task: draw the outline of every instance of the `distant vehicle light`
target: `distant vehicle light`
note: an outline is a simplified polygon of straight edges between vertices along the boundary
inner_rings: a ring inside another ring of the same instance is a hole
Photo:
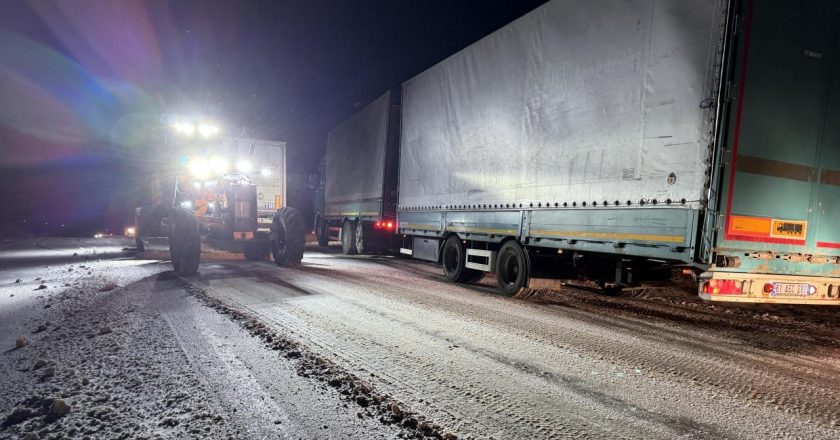
[[[193,182],[193,184],[194,188],[199,189],[201,188],[201,182],[195,181],[197,182]]]
[[[224,174],[228,171],[229,167],[229,163],[227,159],[221,156],[213,156],[210,161],[210,167],[212,171],[218,174]]]
[[[253,169],[251,162],[245,160],[241,160],[237,162],[236,166],[236,170],[239,172],[246,173],[250,173]]]
[[[181,202],[181,207],[186,208],[188,209],[192,207],[192,202],[190,201],[185,201]]]
[[[104,233],[96,233],[95,235],[94,233],[94,238],[103,238],[105,236]]]
[[[124,233],[125,236],[130,237],[134,237],[136,233],[136,231],[135,227],[126,227]]]
[[[271,176],[271,170],[267,168],[263,168],[260,172],[260,173],[263,177],[267,177]]]

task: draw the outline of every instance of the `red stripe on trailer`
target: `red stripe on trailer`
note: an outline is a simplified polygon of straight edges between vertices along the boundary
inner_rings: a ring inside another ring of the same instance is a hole
[[[840,243],[830,242],[817,242],[817,247],[826,248],[836,249],[840,249]]]
[[[744,50],[739,88],[739,94],[736,115],[735,129],[730,172],[726,215],[725,234],[725,239],[729,240],[732,239],[739,240],[736,235],[730,234],[731,212],[734,190],[735,174],[738,148],[740,140],[740,132],[746,81],[747,77],[747,70],[753,12],[753,7],[754,1],[750,1],[749,6],[744,44]],[[756,241],[754,236],[749,239],[741,241]]]

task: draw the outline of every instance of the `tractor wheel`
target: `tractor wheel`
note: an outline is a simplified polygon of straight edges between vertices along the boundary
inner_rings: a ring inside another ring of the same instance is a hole
[[[352,255],[357,253],[356,242],[356,222],[348,220],[342,224],[341,234],[342,250],[344,254],[348,255]]]
[[[182,276],[188,276],[196,273],[200,262],[201,242],[197,220],[192,213],[185,209],[181,208],[174,208],[171,213],[170,221],[171,225],[169,237],[169,245],[172,263],[176,272]]]
[[[245,242],[243,251],[245,258],[249,261],[264,261],[269,255],[271,247],[269,242],[266,240],[256,239]]]
[[[316,215],[315,220],[314,230],[317,240],[319,247],[327,247],[329,243],[329,226],[327,221],[321,219],[320,215]]]
[[[271,230],[272,239],[271,242],[271,252],[275,263],[279,266],[298,266],[302,260],[305,244],[305,229],[303,220],[299,211],[290,207],[285,207],[278,210],[274,215]]]

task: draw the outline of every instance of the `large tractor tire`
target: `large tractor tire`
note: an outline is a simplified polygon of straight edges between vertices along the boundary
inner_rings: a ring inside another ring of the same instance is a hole
[[[245,242],[244,245],[243,251],[245,258],[249,261],[263,261],[269,257],[271,246],[270,242],[266,240],[256,239]]]
[[[314,230],[317,240],[319,247],[327,247],[329,243],[329,226],[327,221],[321,219],[320,215],[316,215],[315,219]]]
[[[348,220],[342,224],[341,234],[342,252],[347,255],[352,255],[357,253],[356,240],[356,222]]]
[[[150,205],[141,207],[135,209],[135,246],[139,252],[145,251],[143,237],[158,237],[166,234],[160,231],[161,220],[166,216],[166,209],[159,205]]]
[[[174,208],[171,213],[170,219],[171,227],[169,237],[169,246],[171,258],[175,271],[182,276],[188,276],[196,273],[200,262],[201,240],[197,220],[191,212],[182,208]]]
[[[271,252],[275,263],[279,266],[298,266],[302,260],[305,244],[305,226],[301,215],[299,211],[290,207],[285,207],[278,210],[273,217],[273,222],[271,228]]]

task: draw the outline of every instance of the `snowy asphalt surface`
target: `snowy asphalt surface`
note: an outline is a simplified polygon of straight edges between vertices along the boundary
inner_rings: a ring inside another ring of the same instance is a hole
[[[516,299],[494,295],[490,279],[472,287],[445,283],[434,265],[386,256],[349,256],[309,248],[301,268],[206,257],[198,276],[185,280],[170,276],[167,264],[122,256],[120,240],[44,239],[0,245],[0,252],[0,438],[116,437],[273,438],[390,438],[423,435],[464,438],[837,438],[840,401],[840,309],[705,304],[689,292],[671,288],[638,290],[609,298],[580,288],[530,292]],[[20,337],[27,338],[24,347],[14,348]]]

